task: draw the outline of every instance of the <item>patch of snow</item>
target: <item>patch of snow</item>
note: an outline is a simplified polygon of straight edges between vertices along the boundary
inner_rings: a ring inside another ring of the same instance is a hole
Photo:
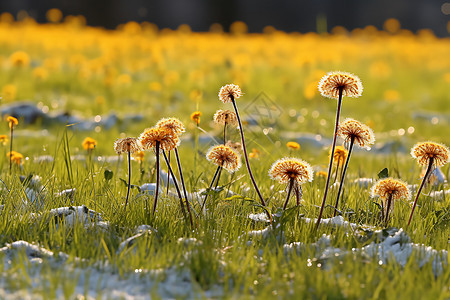
[[[248,218],[256,222],[263,222],[268,223],[271,221],[268,218],[267,214],[264,211],[263,213],[255,214],[250,214],[249,213]]]
[[[325,225],[337,227],[349,228],[356,229],[358,226],[358,224],[352,223],[349,222],[344,220],[345,219],[341,216],[337,216],[332,218],[327,218],[321,219],[321,220],[320,224]],[[317,219],[315,218],[303,218],[303,221],[304,219],[306,223],[317,223]]]

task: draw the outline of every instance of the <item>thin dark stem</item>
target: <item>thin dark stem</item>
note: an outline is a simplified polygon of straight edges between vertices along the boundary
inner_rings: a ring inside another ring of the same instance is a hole
[[[160,165],[159,156],[160,144],[157,140],[156,145],[156,187],[154,199],[153,211],[153,215],[155,214],[157,203],[158,196],[159,192],[160,176]]]
[[[167,177],[167,188],[166,192],[167,196],[169,194],[170,180],[170,172],[168,172]],[[170,152],[169,150],[167,154],[168,158],[168,163],[170,166],[171,154],[170,156]]]
[[[184,178],[181,166],[179,155],[177,148],[174,149],[176,150],[174,150],[177,162],[178,168],[179,173],[182,187],[185,198],[186,204],[187,209],[190,220],[191,226],[193,226],[193,221],[191,212],[190,207],[191,206],[188,199],[186,190]]]
[[[220,178],[223,168],[221,168],[218,174],[215,186],[216,189],[219,183]]]
[[[387,200],[386,214],[385,219],[385,226],[387,227],[388,222],[389,218],[389,213],[391,205],[392,199],[392,194],[389,194],[389,196]]]
[[[126,195],[125,211],[126,209],[129,198],[130,191],[131,187],[131,154],[132,153],[128,152],[128,172],[129,170],[128,179],[127,196]]]
[[[344,166],[342,176],[341,178],[337,196],[335,206],[334,216],[338,215],[337,214],[337,211],[339,200],[341,194],[345,179],[346,173],[350,159],[350,158],[354,144],[354,137],[351,137],[351,141],[350,143],[348,155]]]
[[[316,231],[319,226],[325,205],[330,181],[331,174],[333,163],[334,154],[336,143],[339,120],[341,108],[342,98],[342,93],[343,91],[341,87],[339,90],[339,96],[337,106],[336,119],[334,133],[331,152],[331,157],[330,159],[328,171],[326,184],[325,188],[324,195],[321,207],[317,221],[315,229]]]
[[[425,174],[423,178],[414,202],[410,216],[407,226],[407,228],[408,228],[411,222],[414,211],[420,194],[423,187],[425,183],[432,171],[432,167],[434,162],[434,160],[432,156],[429,161],[429,165],[428,166]]]
[[[287,197],[284,204],[283,209],[284,212],[286,208],[291,194],[292,188],[293,190],[294,182],[294,178],[291,178],[289,182]]]
[[[9,170],[10,176],[12,172],[12,158],[11,160],[12,156],[13,142],[13,126],[11,126],[10,131],[10,145],[9,166],[10,166]]]
[[[300,201],[302,197],[302,190],[301,185],[297,185],[297,187],[295,189],[297,205],[298,206],[300,205]]]
[[[203,203],[201,207],[201,210],[203,210],[207,200],[208,196],[208,194],[209,194],[216,179],[222,167],[220,166],[219,165],[214,175],[210,185],[207,191],[206,192],[205,198]]]
[[[245,141],[243,129],[242,125],[237,106],[233,97],[232,98],[232,102],[237,118],[238,121],[241,138],[243,151],[247,169],[252,182],[255,189],[262,205],[262,206],[266,207],[266,205],[262,195],[259,189],[255,180],[249,163],[247,151]],[[273,220],[270,214],[267,210],[265,210],[267,215],[268,215],[269,220]]]
[[[176,178],[174,174],[171,166],[168,160],[168,158],[164,150],[162,150],[163,155],[165,159],[167,166],[168,166],[169,174],[171,174],[173,179],[174,183],[180,202],[180,205],[183,213],[186,217],[186,212],[185,210],[183,201],[180,189],[179,188]]]

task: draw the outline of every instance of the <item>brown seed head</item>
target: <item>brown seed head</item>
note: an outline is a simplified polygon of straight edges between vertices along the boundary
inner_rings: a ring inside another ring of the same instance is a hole
[[[339,99],[339,91],[342,90],[342,96],[358,98],[362,94],[363,88],[361,81],[358,77],[350,73],[336,71],[338,72],[330,72],[321,79],[318,85],[318,88],[322,96],[334,99]]]
[[[127,138],[117,139],[114,144],[114,149],[117,154],[120,154],[126,152],[134,153],[140,150],[141,146],[139,140],[134,137],[129,137]]]
[[[206,158],[213,163],[222,167],[230,172],[234,172],[238,170],[241,166],[241,162],[240,157],[233,149],[227,146],[223,145],[218,145],[210,148],[206,154]]]
[[[220,100],[224,103],[230,103],[234,100],[237,99],[242,96],[241,88],[237,85],[232,84],[228,84],[226,85],[221,87],[221,88],[218,95]]]
[[[346,159],[347,159],[348,154],[348,150],[344,149],[346,148],[342,146],[336,146],[335,149],[333,159],[333,163],[335,163],[338,165],[342,165],[344,164]],[[330,148],[329,154],[329,158],[331,158],[331,150]]]
[[[419,165],[427,167],[431,159],[433,159],[433,165],[436,167],[443,166],[449,162],[450,155],[450,151],[448,147],[442,144],[431,142],[422,142],[424,143],[419,143],[413,146],[411,150],[411,156],[416,159]]]
[[[308,181],[312,181],[314,172],[311,166],[306,162],[300,159],[296,158],[283,158],[276,161],[271,167],[269,171],[269,175],[273,180],[277,180],[281,183],[288,183],[293,178],[298,184],[302,184]]]
[[[380,196],[384,200],[388,199],[390,195],[392,200],[398,200],[403,198],[408,201],[411,197],[411,193],[406,183],[400,180],[395,179],[391,178],[386,178],[377,181],[371,188],[371,197]]]
[[[339,124],[338,131],[338,135],[344,139],[346,144],[350,142],[351,139],[354,139],[354,143],[360,147],[370,149],[369,145],[374,144],[375,138],[374,134],[371,128],[364,124],[356,120],[348,118]]]
[[[227,124],[233,126],[237,125],[238,122],[237,119],[235,112],[233,112],[229,110],[217,110],[213,117],[213,120],[216,124],[223,125]]]
[[[176,118],[164,118],[162,119],[156,123],[156,127],[160,127],[168,130],[173,132],[176,135],[180,135],[185,132],[185,127],[181,121]]]
[[[154,128],[147,129],[139,136],[139,140],[142,146],[142,150],[149,150],[155,147],[158,141],[161,149],[166,151],[170,151],[174,149],[179,145],[180,141],[179,137],[172,132],[166,129],[159,127],[152,127]]]

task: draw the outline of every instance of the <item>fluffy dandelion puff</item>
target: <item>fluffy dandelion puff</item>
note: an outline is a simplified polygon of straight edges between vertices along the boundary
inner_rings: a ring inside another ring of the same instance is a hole
[[[181,121],[176,118],[164,118],[162,119],[156,123],[156,127],[160,127],[171,131],[175,134],[178,135],[180,135],[185,132],[185,127]]]
[[[159,142],[160,148],[166,151],[170,151],[174,149],[179,145],[180,141],[179,137],[169,130],[159,127],[152,127],[154,128],[147,129],[139,136],[139,140],[142,146],[142,150],[149,150],[156,146],[157,142]]]
[[[396,200],[403,199],[407,200],[407,201],[411,199],[411,192],[406,183],[400,180],[390,178],[389,178],[379,180],[372,186],[371,191],[371,196],[373,197],[380,196],[383,200],[387,199],[391,196],[391,200]]]
[[[344,139],[346,144],[353,139],[355,144],[363,148],[370,148],[369,145],[373,145],[375,141],[375,137],[373,132],[371,128],[364,124],[356,120],[348,118],[339,124],[338,131],[338,135]]]
[[[334,99],[339,99],[339,91],[342,90],[342,96],[356,98],[361,96],[363,89],[361,81],[357,76],[350,73],[337,71],[338,72],[330,72],[321,79],[318,85],[318,88],[322,96]]]
[[[139,140],[133,137],[129,137],[127,138],[117,139],[114,144],[114,149],[117,154],[126,153],[124,152],[134,153],[140,151],[141,147]]]
[[[206,155],[206,159],[221,167],[229,171],[230,172],[234,172],[238,170],[241,166],[241,162],[240,157],[233,149],[227,146],[223,145],[217,145],[219,146],[214,146],[209,149]]]
[[[237,99],[243,95],[239,86],[234,84],[228,84],[226,85],[221,87],[221,88],[218,95],[220,100],[224,103],[231,103],[233,99],[234,100]]]
[[[221,125],[225,125],[227,124],[233,126],[237,125],[237,118],[235,112],[233,112],[229,110],[217,110],[213,117],[213,121],[217,124]]]
[[[411,150],[411,155],[415,160],[416,158],[419,165],[427,167],[429,164],[430,159],[433,159],[433,164],[437,167],[442,166],[446,164],[450,161],[450,151],[448,147],[442,144],[431,142],[422,142],[424,143],[419,143],[413,146]]]
[[[277,180],[281,183],[288,183],[292,178],[297,184],[302,184],[308,181],[312,181],[314,172],[311,166],[306,162],[300,159],[294,158],[283,158],[276,161],[271,167],[269,171],[269,175],[273,180]]]

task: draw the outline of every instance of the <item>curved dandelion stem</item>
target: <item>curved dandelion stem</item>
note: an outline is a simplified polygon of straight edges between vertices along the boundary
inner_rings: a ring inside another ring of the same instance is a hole
[[[339,120],[341,108],[343,89],[339,87],[339,96],[337,106],[336,119],[334,133],[332,145],[331,155],[329,165],[326,184],[322,203],[317,221],[316,225],[315,230],[319,227],[324,208],[326,201],[329,186],[331,174],[333,163],[334,154],[336,143],[338,126],[339,124]]]
[[[169,172],[172,176],[177,193],[178,196],[180,200],[180,205],[183,213],[186,217],[186,212],[185,210],[183,201],[180,189],[179,188],[176,178],[173,172],[173,170],[168,160],[168,158],[164,150],[162,150],[163,155],[165,160],[168,167]]]
[[[179,155],[177,148],[174,149],[176,150],[174,150],[177,162],[178,169],[180,177],[182,187],[186,203],[186,205],[188,213],[190,220],[191,226],[193,226],[193,222],[192,215],[190,209],[191,206],[188,199],[186,190],[184,178],[181,166]]]
[[[387,202],[385,218],[384,223],[385,221],[385,223],[386,228],[388,223],[389,217],[389,213],[391,205],[392,199],[392,194],[389,194],[389,196],[387,200]]]
[[[291,194],[292,188],[293,190],[294,182],[294,178],[291,178],[288,185],[288,190],[287,197],[284,204],[283,209],[284,212],[286,208]]]
[[[338,206],[339,200],[343,187],[345,179],[346,173],[351,155],[354,144],[354,137],[352,137],[351,140],[349,148],[348,156],[347,157],[343,170],[339,187],[335,205],[334,216],[336,216],[338,211]]]
[[[128,203],[129,197],[131,186],[131,153],[132,152],[128,151],[128,179],[127,194],[126,196],[125,211]]]
[[[259,189],[255,180],[250,166],[246,147],[243,129],[240,117],[236,103],[234,98],[231,94],[232,103],[235,111],[239,126],[239,129],[241,137],[242,147],[246,164],[247,169],[253,185],[256,191],[261,203],[263,207],[266,207],[266,205],[262,195]],[[272,220],[271,214],[269,213],[267,209],[265,209],[265,211],[268,216],[269,220]]]
[[[160,143],[158,140],[156,143],[156,185],[155,195],[154,197],[153,214],[154,216],[156,209],[158,196],[159,192],[160,176],[160,161],[159,157],[160,147]]]
[[[210,185],[207,191],[206,192],[205,198],[201,207],[202,212],[203,210],[205,205],[209,194],[216,179],[222,168],[221,166],[217,166],[219,167],[217,168]]]
[[[408,228],[411,222],[414,211],[420,194],[422,189],[423,189],[424,184],[430,175],[431,174],[434,161],[433,157],[432,156],[429,160],[429,163],[425,174],[423,178],[414,202],[409,219],[407,226],[407,228]]]

